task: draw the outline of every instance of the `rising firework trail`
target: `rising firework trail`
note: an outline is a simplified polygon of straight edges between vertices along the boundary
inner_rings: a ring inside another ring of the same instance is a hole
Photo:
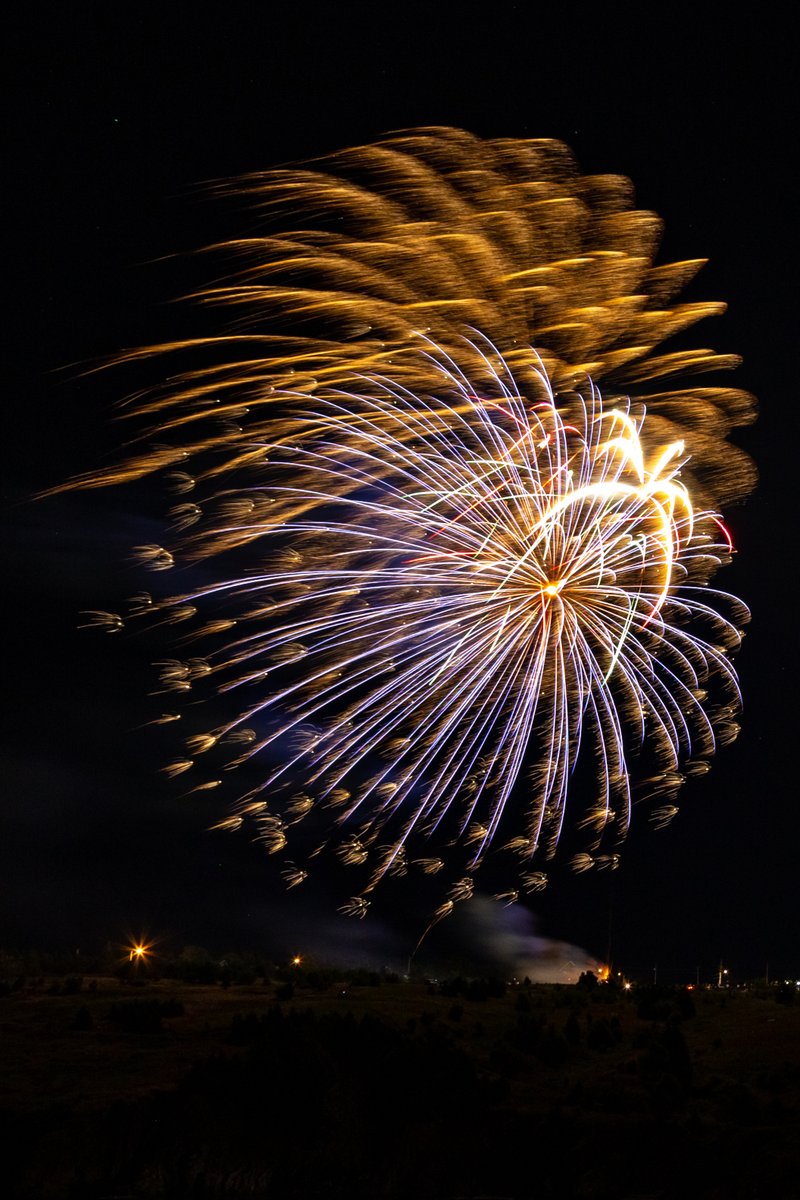
[[[662,340],[722,308],[716,304],[667,304],[700,264],[653,265],[658,220],[633,209],[627,180],[579,176],[566,149],[551,142],[482,142],[458,131],[431,129],[337,156],[318,169],[271,172],[239,183],[272,222],[300,207],[317,221],[227,245],[244,263],[240,273],[201,298],[242,308],[248,319],[218,336],[131,353],[189,360],[133,406],[160,443],[133,451],[122,466],[78,480],[74,486],[97,486],[163,471],[177,496],[171,545],[140,547],[141,556],[155,571],[198,562],[215,567],[213,580],[174,595],[137,597],[133,614],[176,624],[182,644],[208,649],[161,663],[161,689],[178,694],[224,696],[232,713],[193,733],[167,770],[195,791],[222,782],[203,762],[239,768],[249,785],[217,828],[251,827],[270,853],[287,853],[286,883],[302,883],[325,849],[354,872],[347,912],[363,916],[381,880],[414,872],[445,879],[439,917],[472,893],[474,876],[489,855],[506,859],[502,898],[540,889],[566,823],[583,834],[575,868],[614,866],[631,818],[633,761],[658,799],[652,818],[663,825],[684,775],[703,772],[717,746],[734,738],[740,696],[728,655],[738,646],[747,609],[709,584],[732,547],[715,507],[753,487],[750,461],[724,437],[752,417],[752,400],[732,388],[678,385],[675,378],[734,364],[707,350],[655,353]],[[570,784],[579,761],[593,761],[594,789],[572,796]],[[121,617],[94,613],[91,621],[118,630]]]

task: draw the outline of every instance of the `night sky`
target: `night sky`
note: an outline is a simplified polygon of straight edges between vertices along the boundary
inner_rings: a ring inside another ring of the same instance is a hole
[[[744,28],[645,30],[533,19],[534,5],[489,5],[480,24],[445,17],[448,7],[407,5],[373,26],[334,6],[321,18],[301,8],[275,23],[267,6],[219,6],[217,21],[181,5],[157,16],[97,9],[79,25],[34,15],[7,33],[11,66],[7,167],[4,533],[6,560],[0,946],[94,947],[145,931],[174,946],[294,948],[402,957],[421,930],[412,899],[396,891],[386,910],[358,925],[336,916],[328,896],[284,892],[275,867],[247,838],[206,832],[220,814],[212,793],[183,799],[157,771],[169,751],[150,729],[153,645],[136,633],[111,637],[79,629],[81,609],[115,609],[149,582],[129,561],[130,546],[160,539],[161,495],[146,486],[34,501],[37,492],[113,458],[122,436],[110,415],[131,382],[114,372],[84,376],[80,367],[119,350],[197,331],[200,317],[171,302],[199,277],[180,255],[247,226],[241,204],[209,202],[197,185],[375,139],[388,130],[434,124],[460,126],[482,136],[555,137],[572,146],[583,172],[617,172],[633,179],[639,207],[658,211],[666,226],[659,262],[702,256],[711,259],[684,298],[727,301],[729,313],[694,328],[693,343],[744,356],[730,382],[759,396],[761,419],[735,438],[757,461],[762,481],[754,498],[725,514],[740,553],[715,582],[748,602],[754,618],[737,663],[745,703],[740,740],[718,754],[710,774],[685,786],[677,820],[665,831],[636,819],[618,873],[560,878],[529,905],[541,936],[580,946],[632,974],[679,980],[711,979],[722,959],[734,978],[798,973],[797,788],[796,344],[796,139],[787,30]]]

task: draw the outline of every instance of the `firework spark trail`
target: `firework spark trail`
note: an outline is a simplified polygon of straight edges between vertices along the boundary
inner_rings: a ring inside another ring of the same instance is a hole
[[[723,302],[674,300],[705,263],[700,259],[655,265],[662,221],[653,213],[635,209],[631,181],[616,175],[582,176],[567,146],[552,140],[479,139],[462,130],[435,127],[410,131],[303,166],[267,171],[216,186],[221,195],[245,196],[267,232],[209,248],[225,257],[227,279],[195,294],[195,300],[238,314],[236,324],[217,335],[131,351],[117,361],[173,356],[166,383],[128,408],[128,414],[144,414],[162,442],[157,451],[144,450],[116,470],[85,475],[80,486],[103,486],[214,453],[214,464],[204,463],[205,478],[221,477],[259,457],[242,432],[253,434],[274,403],[274,390],[314,391],[319,386],[348,386],[359,373],[387,375],[420,396],[437,381],[413,347],[419,330],[457,359],[477,388],[484,380],[485,359],[478,347],[469,354],[461,339],[466,328],[477,329],[498,348],[522,387],[534,345],[559,395],[589,377],[601,386],[606,400],[632,396],[646,405],[650,417],[643,435],[649,447],[684,441],[691,463],[693,494],[706,507],[720,507],[746,495],[756,483],[753,462],[727,438],[756,417],[754,397],[731,386],[689,384],[687,379],[736,367],[739,357],[706,349],[661,349],[666,340],[725,310]],[[217,427],[209,429],[210,409],[216,411]],[[189,490],[193,478],[178,470]],[[231,277],[231,262],[243,264]]]
[[[198,754],[249,728],[261,731],[235,760],[262,777],[238,810],[256,823],[267,849],[292,853],[291,884],[308,874],[296,825],[340,827],[338,857],[362,873],[361,886],[347,910],[363,916],[376,883],[436,849],[457,863],[458,882],[440,912],[448,913],[489,850],[505,839],[520,849],[518,892],[542,887],[543,876],[530,866],[554,852],[567,813],[569,780],[588,732],[597,750],[598,798],[583,866],[605,861],[600,842],[624,836],[632,813],[628,760],[645,738],[661,776],[714,752],[716,726],[727,730],[739,701],[736,680],[723,648],[737,646],[744,607],[708,587],[709,576],[730,553],[711,514],[696,513],[680,477],[682,445],[668,446],[648,461],[639,435],[647,417],[634,417],[629,407],[605,408],[596,388],[570,394],[566,417],[541,366],[527,372],[537,391],[523,395],[503,359],[488,342],[468,344],[470,362],[478,349],[494,380],[486,398],[451,357],[425,341],[418,351],[440,378],[431,396],[419,397],[384,377],[360,378],[360,390],[295,393],[262,442],[264,482],[256,484],[242,521],[227,520],[188,536],[248,550],[249,561],[275,561],[154,606],[159,614],[223,599],[233,615],[243,605],[259,625],[208,656],[205,672],[221,690],[234,693],[258,681],[259,697],[227,724],[193,743]],[[723,698],[706,713],[699,690],[709,687]],[[197,667],[167,673],[181,689]],[[182,773],[195,763],[181,758],[169,769]],[[247,614],[237,614],[226,623],[237,630]]]
[[[738,644],[747,609],[708,585],[732,546],[713,508],[747,494],[755,480],[752,463],[726,436],[754,418],[753,397],[724,386],[689,387],[682,378],[735,366],[739,359],[705,350],[661,351],[668,337],[725,308],[720,303],[671,303],[703,263],[654,264],[659,218],[634,209],[630,182],[615,176],[581,177],[566,147],[551,141],[482,141],[458,130],[427,128],[334,156],[310,167],[267,172],[236,183],[271,229],[220,248],[243,263],[239,274],[196,297],[242,313],[238,326],[213,336],[132,351],[117,359],[167,362],[163,383],[134,397],[122,414],[145,422],[125,462],[66,485],[92,488],[161,472],[180,501],[172,509],[175,545],[140,547],[140,559],[156,572],[206,561],[217,579],[182,595],[136,598],[131,615],[178,625],[179,642],[218,641],[209,654],[161,663],[161,690],[195,697],[208,687],[238,706],[237,715],[192,736],[167,772],[194,779],[205,754],[258,780],[217,829],[253,824],[269,852],[290,851],[287,885],[300,883],[328,843],[360,879],[347,911],[362,917],[379,880],[415,869],[451,883],[436,920],[472,892],[472,876],[491,850],[518,856],[507,898],[545,886],[541,860],[553,854],[569,813],[588,839],[575,868],[610,865],[632,817],[631,756],[647,764],[663,824],[684,773],[700,773],[717,745],[735,737],[739,690],[727,656]],[[595,755],[598,796],[588,804],[567,795],[579,757]],[[94,612],[86,622],[115,633],[124,625],[118,614]],[[189,790],[219,786],[211,777]]]
[[[270,171],[240,182],[264,219],[310,213],[311,227],[237,244],[246,265],[237,282],[204,292],[204,300],[244,304],[254,313],[323,315],[344,343],[356,336],[355,354],[375,354],[408,341],[409,332],[423,327],[438,344],[452,350],[465,326],[477,328],[500,348],[514,373],[535,344],[558,391],[587,375],[601,383],[606,396],[634,391],[648,404],[651,437],[665,443],[684,438],[710,500],[724,503],[752,488],[754,473],[748,459],[724,440],[732,428],[753,419],[753,399],[735,388],[676,386],[673,378],[733,367],[737,357],[702,349],[656,353],[665,339],[725,309],[719,302],[670,303],[702,266],[702,260],[653,265],[662,225],[655,214],[634,209],[631,182],[619,176],[581,176],[567,147],[551,140],[480,140],[460,130],[433,128],[405,133],[327,158],[307,169]]]

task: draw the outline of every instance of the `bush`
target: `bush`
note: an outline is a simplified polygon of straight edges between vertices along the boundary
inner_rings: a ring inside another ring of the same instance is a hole
[[[185,1007],[179,1002],[174,1000],[158,1001],[147,1001],[119,1002],[112,1004],[110,1012],[110,1019],[122,1027],[125,1032],[136,1033],[154,1033],[161,1031],[163,1018],[183,1016]]]
[[[608,1023],[603,1017],[598,1020],[593,1021],[588,1030],[586,1042],[589,1049],[594,1051],[603,1052],[608,1050],[613,1046],[615,1041]]]
[[[573,1047],[579,1045],[581,1040],[581,1032],[579,1023],[575,1013],[571,1012],[566,1022],[564,1029],[564,1037],[568,1045]]]
[[[93,1028],[94,1022],[91,1014],[87,1007],[81,1006],[76,1012],[71,1025],[71,1029],[78,1031],[86,1031]]]
[[[536,1048],[536,1057],[545,1065],[551,1067],[559,1067],[565,1063],[569,1055],[569,1047],[564,1037],[556,1033],[549,1025],[543,1032]]]

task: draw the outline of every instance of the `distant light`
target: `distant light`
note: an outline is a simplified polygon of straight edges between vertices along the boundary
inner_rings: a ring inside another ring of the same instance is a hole
[[[136,944],[130,948],[129,958],[130,962],[135,960],[140,961],[146,958],[150,947],[140,944]]]
[[[630,982],[626,981],[623,986],[625,991],[626,990],[631,990],[632,986]]]
[[[298,955],[293,957],[292,962],[293,966],[299,966],[302,962],[302,957]]]

